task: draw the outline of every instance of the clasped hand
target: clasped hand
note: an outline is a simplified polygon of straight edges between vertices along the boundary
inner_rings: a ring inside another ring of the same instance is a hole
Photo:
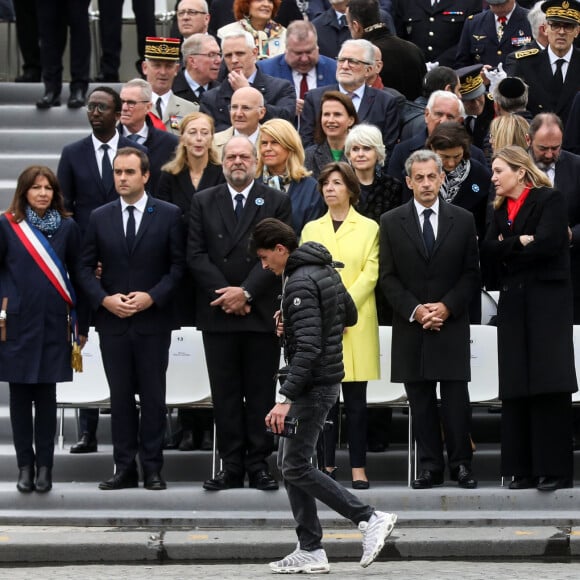
[[[209,306],[218,306],[227,314],[233,314],[241,316],[245,316],[251,311],[251,307],[247,302],[244,290],[240,287],[226,287],[215,290],[219,297],[212,301]]]
[[[415,318],[422,326],[426,330],[440,331],[442,326],[449,316],[450,312],[444,303],[440,302],[435,303],[427,303],[419,306],[415,313]]]
[[[137,313],[147,309],[154,303],[151,297],[148,293],[140,291],[135,291],[128,294],[117,293],[104,298],[102,304],[108,311],[120,318],[126,318],[132,316]]]

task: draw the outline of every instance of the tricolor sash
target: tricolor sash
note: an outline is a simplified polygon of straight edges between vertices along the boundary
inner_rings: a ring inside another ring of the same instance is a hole
[[[70,311],[71,330],[73,343],[72,367],[80,373],[82,369],[82,358],[80,363],[74,360],[80,357],[80,342],[78,332],[78,322],[75,309],[76,303],[76,296],[68,274],[60,259],[42,232],[25,220],[18,222],[14,220],[14,215],[7,211],[8,222],[16,235],[42,272],[48,279],[69,307]]]

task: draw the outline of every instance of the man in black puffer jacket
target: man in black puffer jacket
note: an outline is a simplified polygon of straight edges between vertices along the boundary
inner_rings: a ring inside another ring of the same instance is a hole
[[[298,419],[295,437],[283,439],[278,454],[278,463],[283,476],[294,517],[297,523],[298,548],[282,560],[270,563],[271,571],[278,573],[324,573],[329,571],[329,564],[321,543],[322,529],[317,515],[316,498],[359,526],[363,539],[363,555],[359,564],[365,568],[375,560],[393,529],[397,515],[376,511],[312,465],[311,459],[328,413],[338,398],[340,383],[344,376],[342,353],[342,335],[345,327],[357,324],[357,310],[334,267],[331,255],[325,247],[315,242],[308,242],[299,247],[296,235],[291,227],[273,218],[266,218],[256,225],[252,238],[252,245],[264,268],[283,276],[282,310],[279,314],[278,331],[284,338],[285,355],[288,361],[288,372],[279,391],[276,404],[265,418],[266,426],[281,434],[286,416]]]

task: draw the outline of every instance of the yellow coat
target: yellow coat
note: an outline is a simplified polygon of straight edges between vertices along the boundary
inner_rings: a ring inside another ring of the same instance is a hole
[[[330,252],[334,260],[344,263],[345,267],[338,270],[345,286],[353,298],[358,311],[358,322],[354,327],[348,328],[343,339],[343,355],[345,371],[344,381],[363,381],[380,379],[378,323],[374,291],[378,280],[379,264],[379,229],[376,222],[360,215],[352,206],[346,218],[335,234],[331,217],[328,212],[322,217],[306,224],[302,231],[302,242],[316,241],[324,245]]]

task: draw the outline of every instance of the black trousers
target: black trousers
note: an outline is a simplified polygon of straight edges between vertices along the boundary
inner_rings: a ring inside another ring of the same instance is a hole
[[[122,45],[122,22],[123,0],[99,0],[100,24],[99,28],[102,53],[100,61],[100,72],[104,75],[117,75],[119,71]],[[139,59],[144,59],[145,41],[147,36],[156,36],[155,13],[155,0],[132,0],[132,6],[136,21]]]
[[[46,90],[61,93],[63,66],[62,61],[67,42],[67,34],[70,29],[70,56],[71,90],[79,89],[86,91],[88,86],[90,71],[90,54],[91,48],[88,13],[90,0],[43,0],[37,2],[38,22],[40,38],[42,75]]]
[[[418,382],[404,383],[411,409],[414,433],[418,449],[418,464],[420,469],[443,472],[444,467],[443,444],[441,430],[442,425],[445,438],[449,468],[451,472],[461,464],[471,467],[472,451],[470,440],[471,414],[467,382],[461,381],[440,381],[441,404],[440,413],[437,404],[436,391],[437,381],[422,381]]]
[[[126,334],[120,335],[111,335],[100,333],[100,347],[111,396],[111,417],[113,452],[116,470],[134,470],[136,466],[135,460],[138,453],[144,474],[159,472],[163,465],[163,450],[166,422],[166,375],[171,337],[170,331],[150,335],[137,333],[131,326]],[[139,395],[139,410],[135,404],[135,395]]]
[[[529,477],[546,476],[567,478],[573,476],[573,440],[571,395],[566,393],[557,393],[520,398],[502,400],[501,437],[501,473],[505,476],[525,476]]]
[[[19,48],[23,58],[23,72],[35,75],[40,75],[41,69],[39,39],[38,22],[36,4],[36,0],[13,0],[13,2],[16,18],[16,30]]]
[[[56,415],[56,383],[25,384],[21,383],[9,383],[10,397],[10,416],[15,450],[19,469],[26,466],[53,467],[54,445],[57,424]],[[32,410],[34,404],[34,420]]]
[[[250,473],[267,469],[267,459],[273,449],[273,436],[265,431],[264,417],[274,404],[275,396],[275,376],[279,366],[280,352],[278,340],[274,333],[248,332],[214,333],[203,331],[204,347],[210,382],[216,427],[217,447],[226,470],[242,477],[245,472]]]

